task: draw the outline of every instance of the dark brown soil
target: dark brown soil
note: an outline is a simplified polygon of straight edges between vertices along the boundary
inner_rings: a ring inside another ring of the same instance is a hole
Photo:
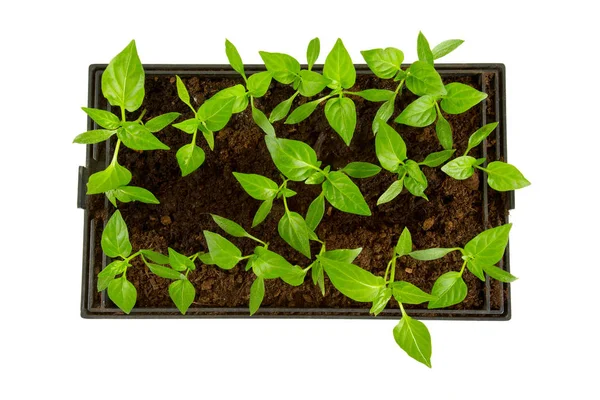
[[[210,218],[209,212],[235,220],[248,229],[260,203],[246,194],[232,175],[233,171],[262,174],[280,183],[279,173],[272,162],[264,142],[264,134],[253,122],[249,109],[233,116],[228,125],[215,136],[215,150],[211,152],[202,137],[198,136],[198,143],[206,152],[206,161],[199,170],[184,178],[180,174],[175,156],[176,150],[191,140],[192,136],[170,127],[157,135],[172,150],[137,152],[123,148],[118,160],[133,172],[132,184],[149,189],[162,201],[160,205],[133,203],[119,205],[127,224],[134,249],[149,248],[165,253],[168,246],[188,255],[206,249],[202,231],[209,230],[225,235],[241,249],[244,255],[250,254],[256,244],[252,240],[232,238],[222,232]],[[363,247],[362,252],[355,263],[376,274],[382,275],[401,231],[405,226],[409,228],[416,248],[464,246],[466,242],[486,228],[504,223],[506,218],[505,195],[489,190],[489,226],[484,226],[480,174],[461,182],[448,177],[438,169],[423,167],[429,182],[428,201],[404,192],[390,203],[377,207],[376,200],[393,181],[394,176],[385,171],[370,179],[355,179],[374,214],[369,218],[343,213],[327,205],[325,217],[318,228],[318,236],[327,242],[327,249]],[[352,161],[367,161],[377,164],[371,122],[380,104],[354,98],[359,119],[351,146],[346,147],[339,136],[328,125],[321,107],[307,120],[297,125],[274,124],[278,136],[303,141],[314,147],[321,161],[335,170]],[[197,298],[190,312],[196,307],[247,307],[253,275],[239,266],[228,272],[196,261],[197,269],[189,277],[197,289]],[[300,308],[365,308],[365,304],[349,300],[338,292],[327,282],[327,292],[324,298],[308,277],[301,287],[292,287],[279,280],[268,280],[263,307]],[[174,76],[148,76],[146,84],[146,119],[174,110],[182,113],[181,121],[193,115],[177,97]],[[400,260],[396,276],[429,291],[438,275],[461,267],[460,253],[453,253],[439,261],[419,262],[406,257]],[[137,307],[173,307],[167,291],[168,282],[152,274],[137,260],[127,274],[138,290]],[[282,241],[277,234],[277,223],[283,212],[283,204],[278,200],[266,221],[253,230],[252,234],[271,244],[269,248],[296,264],[306,266],[309,260]],[[434,127],[416,128],[393,124],[407,143],[409,157],[420,162],[428,153],[441,150],[435,135]],[[464,153],[469,135],[482,125],[481,107],[477,106],[462,115],[446,115],[453,128],[456,152]],[[187,77],[184,81],[190,92],[193,104],[197,106],[220,89],[239,83],[237,79]],[[299,194],[289,200],[290,209],[305,215],[308,206],[320,191],[321,187],[292,182],[288,186]],[[484,284],[468,272],[464,274],[470,293],[455,309],[481,309],[484,305]],[[292,89],[274,82],[266,95],[256,103],[259,108],[268,111],[292,94]],[[359,74],[354,90],[369,88],[395,88],[394,83]],[[90,203],[90,211],[99,222],[107,216],[102,196],[95,196]],[[478,87],[483,76],[446,77],[445,82],[458,81]],[[501,307],[501,289],[492,282],[492,310]],[[397,103],[397,110],[401,110],[416,97],[405,90]],[[492,88],[487,108],[488,122],[494,118],[493,101],[495,94]],[[490,156],[494,156],[495,141],[488,142]],[[313,252],[320,250],[315,242]],[[393,301],[388,307],[398,307]],[[307,99],[301,99],[294,107]]]

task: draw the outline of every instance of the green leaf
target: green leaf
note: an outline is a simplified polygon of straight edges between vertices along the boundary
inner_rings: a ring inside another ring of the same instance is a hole
[[[303,284],[306,276],[306,271],[305,271],[297,265],[293,266],[291,270],[281,276],[281,279],[288,284],[294,286],[299,286]]]
[[[430,167],[438,167],[449,159],[454,153],[456,149],[451,149],[449,150],[445,150],[438,152],[430,153],[423,161],[418,164],[423,165]]]
[[[116,115],[111,112],[105,110],[90,108],[82,107],[82,109],[95,123],[101,127],[109,130],[113,130],[117,128],[121,125],[121,121]]]
[[[303,181],[317,169],[319,165],[315,151],[307,144],[303,142],[294,140],[276,138],[272,136],[265,136],[265,140],[272,159],[277,168],[289,179],[293,181]]]
[[[341,171],[345,173],[349,176],[355,178],[368,178],[376,175],[382,170],[379,166],[366,162],[351,162],[342,169]]]
[[[212,98],[204,102],[200,107],[197,113],[198,120],[205,123],[207,128],[212,131],[218,131],[224,128],[231,118],[233,105],[235,100],[232,96],[228,98],[216,99]]]
[[[114,135],[118,131],[114,130],[109,130],[102,129],[98,130],[94,130],[85,132],[80,134],[74,138],[73,143],[84,144],[93,144],[102,142],[107,140]]]
[[[444,111],[449,114],[460,114],[465,112],[483,100],[487,98],[487,94],[479,91],[465,84],[455,82],[446,85],[447,94],[442,100],[440,104]]]
[[[325,256],[317,256],[334,287],[347,297],[360,302],[373,302],[377,297],[381,288],[385,287],[385,282],[383,277],[377,276],[353,264],[345,262],[337,261]]]
[[[252,116],[255,123],[268,135],[275,137],[275,132],[274,128],[264,113],[260,110],[258,108],[252,107]]]
[[[307,57],[308,69],[311,70],[314,64],[318,58],[320,53],[320,41],[318,37],[313,39],[309,42],[309,44],[307,50]]]
[[[341,39],[338,39],[326,59],[323,70],[323,75],[332,81],[328,86],[333,89],[341,87],[347,89],[351,88],[355,84],[356,76],[356,72],[350,56],[345,47]]]
[[[427,179],[416,162],[412,160],[407,160],[405,163],[405,167],[407,174],[422,186],[427,187]]]
[[[281,278],[293,272],[293,265],[280,255],[264,248],[259,246],[255,248],[255,253],[257,256],[252,264],[253,272],[259,277],[266,279],[272,279]]]
[[[406,158],[406,144],[398,133],[386,123],[381,122],[380,125],[379,131],[375,139],[376,155],[382,167],[388,171],[395,172],[397,168]]]
[[[422,261],[429,261],[438,259],[443,257],[449,253],[460,249],[456,248],[430,248],[432,249],[420,250],[413,251],[407,254],[414,259]]]
[[[498,267],[493,265],[483,266],[484,271],[492,278],[502,282],[509,283],[514,281],[518,279],[518,278]]]
[[[136,303],[137,293],[135,286],[127,280],[125,276],[112,280],[108,286],[108,296],[121,310],[127,314],[129,314]]]
[[[383,194],[379,197],[377,201],[377,205],[384,204],[391,201],[397,197],[402,191],[404,183],[404,179],[400,179],[393,182]]]
[[[194,287],[190,281],[185,279],[172,282],[169,286],[168,290],[171,298],[180,312],[184,315],[193,302],[195,298],[196,292]]]
[[[267,69],[272,75],[273,79],[283,84],[291,84],[300,72],[300,64],[295,58],[286,54],[278,53],[272,53],[261,51],[259,53]]]
[[[140,187],[132,186],[122,186],[118,188],[107,192],[107,197],[109,192],[118,200],[125,203],[135,201],[139,201],[148,204],[160,204],[159,200],[148,190]]]
[[[370,216],[371,212],[362,194],[357,186],[352,182],[348,176],[343,173],[338,171],[334,171],[329,174],[323,184],[323,188],[326,198],[332,206],[342,211],[354,214],[366,216]]]
[[[324,181],[326,174],[323,172],[319,171],[315,171],[305,180],[305,184],[311,185],[320,184]]]
[[[442,96],[447,94],[446,89],[439,74],[432,65],[424,61],[416,61],[411,65],[407,71],[406,84],[407,88],[413,93],[419,96],[427,95],[436,96]]]
[[[131,254],[132,246],[129,240],[129,236],[127,226],[119,211],[117,209],[113,214],[106,225],[102,233],[101,246],[104,253],[109,257],[114,258],[118,256],[125,258]]]
[[[198,127],[202,133],[211,151],[214,150],[214,133],[205,126],[205,123],[199,123]]]
[[[201,262],[207,265],[215,265],[215,264],[210,253],[201,253],[203,254],[199,254],[198,259],[200,259]]]
[[[220,235],[209,231],[203,231],[209,250],[212,262],[221,268],[227,270],[232,269],[241,259],[241,251],[232,243]]]
[[[251,286],[250,291],[249,307],[250,311],[250,315],[255,314],[258,310],[264,298],[265,291],[264,280],[262,277],[257,277]]]
[[[179,76],[176,75],[176,86],[177,92],[179,99],[195,112],[195,108],[191,105],[189,92],[188,91],[185,85]]]
[[[477,161],[475,158],[468,156],[462,156],[456,158],[445,165],[440,169],[445,173],[453,178],[458,180],[462,180],[467,179],[473,175],[474,171],[474,165],[476,165]]]
[[[281,198],[279,197],[283,196],[287,198],[295,196],[298,193],[288,188],[282,188],[277,197],[277,198]]]
[[[162,254],[151,250],[142,249],[144,250],[140,250],[141,254],[145,257],[146,257],[155,263],[166,265],[164,264],[169,264],[169,260],[168,256]]]
[[[235,222],[229,219],[214,214],[210,214],[212,218],[217,225],[227,233],[235,237],[249,237],[251,236],[242,226]]]
[[[468,242],[464,247],[465,253],[473,257],[475,262],[481,265],[493,265],[500,261],[504,255],[505,249],[508,243],[509,235],[512,225],[511,223],[492,228],[481,233]]]
[[[302,96],[311,97],[316,95],[325,89],[330,82],[331,84],[331,80],[316,72],[304,70],[299,72],[301,80],[298,90]]]
[[[116,161],[110,164],[105,170],[95,173],[89,177],[87,185],[87,194],[89,195],[103,193],[119,187],[127,185],[131,180],[132,178],[131,172],[119,164]]]
[[[468,145],[467,149],[464,154],[466,154],[472,149],[479,145],[485,139],[495,130],[499,123],[497,122],[487,124],[480,128],[469,137]]]
[[[102,75],[101,84],[103,94],[112,106],[124,107],[127,111],[132,112],[138,109],[141,105],[143,101],[145,93],[144,85],[145,79],[145,74],[140,60],[138,56],[135,41],[132,40],[126,48],[113,58]]]
[[[296,124],[306,119],[313,113],[316,108],[322,101],[321,99],[309,102],[308,102],[297,107],[288,117],[285,122],[285,124]]]
[[[395,48],[390,47],[383,49],[377,49],[361,51],[361,53],[367,64],[373,73],[380,78],[385,79],[390,79],[401,69],[401,65],[404,59],[404,55],[403,52]]]
[[[309,238],[309,228],[301,215],[295,212],[288,212],[286,211],[278,223],[278,231],[281,238],[293,248],[301,253],[310,259],[311,257]]]
[[[330,250],[325,252],[320,256],[323,257],[328,258],[332,260],[347,263],[353,263],[354,261],[362,251],[362,248],[357,248],[355,249],[342,249]]]
[[[432,51],[428,42],[424,35],[419,31],[417,42],[417,47],[418,59],[428,64],[433,65],[434,57]]]
[[[330,125],[341,137],[347,146],[349,146],[355,130],[357,117],[356,114],[355,104],[352,100],[346,97],[342,97],[340,98],[333,98],[328,100],[325,107],[325,115]]]
[[[177,119],[181,115],[176,112],[170,112],[158,116],[153,118],[145,123],[145,126],[150,132],[155,133],[161,131]]]
[[[221,100],[233,98],[234,102],[232,108],[232,113],[238,113],[246,109],[248,105],[249,100],[246,94],[246,88],[241,84],[236,84],[238,85],[221,90],[211,97],[210,100]]]
[[[392,295],[392,289],[384,287],[380,289],[378,294],[373,302],[373,304],[370,310],[370,314],[377,316],[380,312],[384,310],[388,303]]]
[[[323,296],[325,296],[324,273],[323,267],[319,261],[315,261],[314,263],[313,261],[311,272],[312,276],[313,284],[318,285],[320,289]]]
[[[448,121],[443,117],[441,113],[438,113],[438,116],[436,124],[436,134],[439,141],[443,148],[447,150],[452,149],[453,145],[453,137],[452,128]]]
[[[116,275],[123,273],[128,267],[128,262],[121,260],[115,260],[106,266],[103,270],[98,273],[97,280],[97,291],[99,292],[107,288]]]
[[[205,160],[205,153],[201,148],[197,146],[193,143],[188,144],[183,146],[177,151],[176,156],[177,160],[183,176],[187,176],[196,170],[202,165]]]
[[[272,111],[268,120],[272,123],[276,122],[285,118],[288,114],[291,108],[293,100],[297,97],[298,93],[297,91],[294,95],[278,104]]]
[[[402,318],[392,331],[396,342],[409,356],[431,368],[431,361],[430,361],[432,350],[430,333],[427,328],[423,323],[404,314]]]
[[[393,98],[396,94],[394,91],[382,89],[368,89],[357,92],[353,92],[352,94],[363,98],[368,101],[375,102],[384,102],[389,100]]]
[[[178,123],[172,126],[186,133],[190,134],[194,134],[198,129],[201,123],[200,121],[199,121],[195,118],[191,118]]]
[[[250,95],[256,98],[262,97],[266,93],[270,86],[272,78],[271,72],[267,71],[262,72],[254,73],[248,78],[247,84],[247,88]]]
[[[177,280],[184,278],[185,280],[185,276],[179,272],[171,268],[166,267],[156,264],[150,263],[146,263],[146,264],[152,273],[158,276],[166,279]]]
[[[498,161],[495,161],[488,164],[487,168],[485,170],[488,174],[488,183],[491,188],[498,191],[507,191],[519,189],[530,185],[530,183],[516,167],[510,164]]]
[[[434,59],[438,59],[448,54],[454,50],[461,45],[465,41],[457,39],[450,40],[446,40],[434,47],[432,51],[433,57]]]
[[[122,128],[118,129],[117,134],[118,138],[122,141],[124,145],[133,150],[156,150],[160,149],[165,150],[169,150],[169,147],[156,138],[146,127],[135,122],[124,122]]]
[[[402,232],[395,247],[396,256],[400,257],[408,254],[412,252],[412,237],[410,232],[406,226]]]
[[[242,186],[245,191],[253,198],[259,200],[265,200],[274,199],[278,191],[278,185],[272,180],[259,174],[249,174],[234,172],[232,173],[236,179]]]
[[[273,199],[269,199],[262,202],[253,219],[252,228],[253,228],[263,222],[270,212],[272,208],[273,203]]]
[[[324,196],[324,192],[321,192],[311,203],[308,208],[306,216],[306,224],[310,230],[315,231],[322,219],[324,214],[325,205]]]
[[[391,285],[395,299],[400,303],[405,304],[419,304],[430,301],[435,299],[435,297],[425,292],[416,286],[408,282],[402,281],[395,281]]]
[[[195,265],[193,261],[192,261],[186,256],[180,253],[169,247],[168,249],[169,259],[169,263],[174,270],[179,271],[185,271],[186,269],[195,270]]]
[[[469,271],[482,281],[485,281],[485,276],[483,270],[482,265],[477,262],[474,261],[476,260],[468,259],[467,260],[467,264],[466,264]]]
[[[395,120],[395,122],[415,127],[424,127],[433,123],[436,119],[435,98],[432,96],[426,95],[417,99],[407,106]]]
[[[229,62],[233,69],[245,78],[244,66],[240,55],[237,49],[227,38],[225,44],[226,54]]]
[[[442,308],[457,304],[463,301],[467,294],[468,288],[464,281],[460,272],[450,271],[440,276],[436,281],[432,289],[431,295],[435,297],[435,299],[431,300],[428,305],[428,309],[438,308]]]
[[[424,199],[428,200],[427,196],[424,193],[427,187],[427,185],[417,181],[417,180],[412,177],[408,176],[404,178],[404,184],[406,188],[409,192],[415,196],[423,197]]]
[[[396,97],[396,95],[389,100],[384,103],[378,110],[373,121],[372,126],[373,133],[376,135],[379,131],[381,122],[387,122],[391,117],[393,115]]]

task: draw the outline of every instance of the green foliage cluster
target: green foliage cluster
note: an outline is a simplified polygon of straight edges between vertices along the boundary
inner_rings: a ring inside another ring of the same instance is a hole
[[[378,316],[394,298],[403,314],[393,333],[396,342],[408,355],[431,367],[431,339],[427,326],[407,315],[403,305],[427,303],[429,308],[444,308],[463,302],[468,292],[462,276],[467,270],[483,281],[486,275],[503,282],[513,282],[516,278],[498,266],[504,254],[511,225],[507,224],[486,230],[461,247],[414,250],[410,233],[406,227],[400,235],[382,278],[354,264],[362,249],[326,249],[326,240],[318,237],[317,228],[324,216],[325,201],[339,211],[370,217],[371,210],[353,179],[369,178],[384,170],[398,177],[379,198],[377,206],[392,201],[405,189],[411,194],[427,199],[428,182],[422,168],[440,168],[450,177],[460,180],[467,179],[479,169],[486,173],[489,186],[498,191],[514,190],[530,185],[519,170],[508,163],[474,158],[468,154],[498,128],[498,123],[487,124],[472,134],[464,155],[454,158],[452,127],[442,114],[460,114],[484,100],[488,95],[461,83],[444,84],[433,63],[462,44],[462,40],[447,40],[432,48],[421,32],[417,40],[418,60],[406,68],[403,51],[395,48],[365,50],[361,52],[370,69],[377,77],[398,82],[395,90],[370,89],[351,91],[356,81],[355,67],[342,41],[338,39],[326,58],[321,73],[313,68],[320,54],[319,38],[310,41],[306,53],[307,67],[303,68],[298,60],[288,54],[260,51],[267,71],[246,74],[239,51],[226,39],[225,48],[230,65],[243,78],[243,83],[221,90],[200,105],[191,97],[182,79],[176,76],[177,97],[191,110],[193,117],[174,123],[181,115],[173,111],[144,121],[145,109],[130,121],[125,112],[135,113],[143,104],[145,74],[133,41],[111,61],[102,76],[102,92],[112,106],[120,110],[120,117],[107,110],[82,108],[99,128],[78,135],[73,142],[85,144],[99,143],[117,136],[112,160],[106,169],[89,177],[87,194],[104,193],[116,208],[119,202],[137,201],[158,204],[159,200],[146,189],[129,185],[132,173],[117,162],[121,144],[133,150],[169,150],[155,135],[169,125],[193,136],[190,142],[177,150],[176,157],[183,177],[202,167],[206,154],[196,141],[199,130],[211,151],[215,148],[214,134],[225,127],[233,115],[250,107],[253,120],[265,132],[265,143],[274,164],[281,174],[281,183],[251,172],[232,172],[249,197],[260,201],[252,225],[253,229],[268,217],[274,201],[283,201],[284,213],[278,223],[279,237],[309,260],[306,267],[295,265],[269,249],[269,244],[251,234],[236,222],[213,214],[213,221],[228,235],[251,240],[258,244],[249,255],[223,236],[211,231],[203,231],[208,251],[185,255],[169,247],[167,256],[148,248],[133,251],[125,221],[117,209],[110,218],[102,234],[101,247],[112,261],[98,274],[97,291],[107,290],[109,298],[125,313],[130,313],[136,302],[136,288],[127,278],[127,271],[137,257],[155,275],[171,281],[168,292],[176,307],[184,315],[195,300],[196,290],[188,278],[196,269],[196,261],[229,271],[245,261],[245,270],[256,276],[250,290],[249,310],[251,315],[257,312],[265,296],[265,279],[279,279],[293,286],[302,285],[308,273],[325,296],[325,276],[339,292],[356,301],[371,303],[371,313]],[[375,153],[380,165],[354,160],[338,171],[322,164],[313,148],[304,142],[277,137],[273,123],[284,120],[284,124],[297,124],[307,119],[322,104],[327,121],[347,147],[351,144],[358,118],[353,96],[382,103],[371,125],[375,140]],[[395,279],[397,266],[405,256],[422,261],[435,260],[455,251],[461,252],[463,262],[460,270],[444,273],[436,281],[430,294],[408,282]],[[430,154],[420,161],[411,160],[404,138],[389,123],[395,112],[395,104],[404,87],[418,97],[395,117],[394,122],[415,127],[423,127],[434,124],[442,150]],[[291,182],[303,182],[307,185],[321,185],[321,192],[311,203],[304,216],[288,207],[288,199],[298,193],[289,187]],[[294,94],[276,106],[268,116],[256,106],[255,100],[265,95],[273,80],[294,87]],[[312,255],[310,241],[319,242],[321,249],[318,254]]]

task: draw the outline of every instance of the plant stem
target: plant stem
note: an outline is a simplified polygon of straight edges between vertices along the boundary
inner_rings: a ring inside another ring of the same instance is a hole
[[[464,260],[463,264],[459,273],[460,273],[461,277],[463,275],[465,268],[467,264],[467,260]]]
[[[397,95],[400,92],[403,85],[405,81],[406,80],[402,79],[396,89],[395,92]]]
[[[121,141],[122,140],[118,139],[116,144],[115,149],[112,160],[111,161],[111,165],[113,165],[117,163],[117,158],[121,142]]]
[[[393,256],[395,257],[390,261],[392,261],[391,272],[390,278],[390,282],[394,282],[395,278],[396,263],[397,257]]]
[[[389,260],[387,264],[386,269],[384,276],[384,279],[386,283],[388,282],[387,279],[390,268],[391,268],[392,260]]]
[[[403,317],[407,315],[401,302],[398,302]]]
[[[123,106],[119,107],[121,108],[121,116],[122,122],[126,122],[125,108]]]
[[[146,113],[147,110],[145,108],[140,115],[136,120],[135,122],[140,123],[142,119]]]

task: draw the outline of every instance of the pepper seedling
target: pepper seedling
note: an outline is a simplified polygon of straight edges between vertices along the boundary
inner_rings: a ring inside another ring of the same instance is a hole
[[[179,117],[179,113],[173,112],[155,117],[144,123],[142,120],[145,114],[145,109],[135,121],[127,121],[126,112],[134,112],[140,108],[145,96],[145,73],[137,52],[135,43],[133,39],[127,47],[111,60],[102,75],[101,86],[103,95],[113,107],[119,107],[121,112],[121,118],[106,110],[82,107],[83,111],[102,129],[96,129],[82,133],[74,139],[74,143],[87,144],[96,144],[110,139],[113,135],[117,135],[117,140],[113,155],[112,160],[105,170],[92,174],[89,178],[87,185],[87,195],[105,193],[109,200],[117,207],[116,199],[122,202],[137,201],[155,204],[159,203],[155,196],[147,190],[142,188],[128,185],[132,179],[132,175],[130,171],[118,163],[118,156],[121,143],[133,150],[169,150],[168,146],[153,135],[162,130]]]
[[[230,120],[235,101],[235,97],[222,97],[212,98],[206,101],[196,110],[191,104],[190,96],[188,91],[180,77],[176,75],[176,83],[178,98],[190,108],[194,115],[194,117],[173,125],[174,127],[192,135],[192,142],[183,146],[177,151],[176,156],[182,175],[186,176],[193,172],[201,166],[205,159],[205,153],[201,147],[197,146],[196,141],[197,131],[201,131],[211,151],[214,150],[214,132],[223,129]]]
[[[379,127],[379,132],[375,138],[376,150],[376,155],[382,167],[388,171],[397,174],[398,177],[378,199],[377,205],[381,205],[390,201],[397,197],[405,186],[411,194],[428,199],[424,192],[428,185],[427,179],[420,166],[436,167],[442,164],[450,158],[455,150],[445,150],[429,154],[422,162],[416,162],[407,158],[407,150],[406,145],[401,136],[395,130],[382,120],[380,120]]]
[[[475,169],[479,169],[487,173],[487,182],[492,189],[499,191],[505,191],[516,190],[530,185],[530,183],[516,167],[510,164],[500,161],[494,161],[486,165],[486,158],[477,159],[467,155],[470,151],[484,141],[497,127],[499,123],[495,122],[486,125],[480,128],[469,137],[468,145],[463,156],[458,157],[452,160],[442,167],[442,171],[453,178],[459,180],[464,180],[474,175]]]

